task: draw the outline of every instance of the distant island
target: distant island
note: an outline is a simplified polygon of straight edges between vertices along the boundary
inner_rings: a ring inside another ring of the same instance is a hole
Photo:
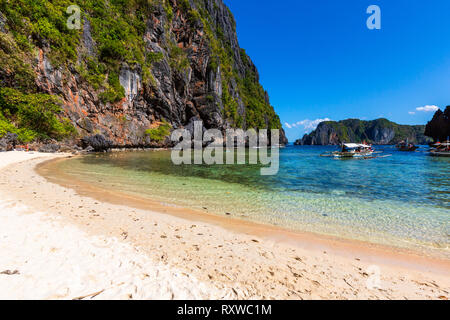
[[[338,145],[345,142],[353,142],[360,143],[364,142],[379,145],[389,145],[396,144],[407,139],[412,143],[419,144],[427,144],[433,141],[425,135],[425,125],[400,125],[383,118],[370,121],[366,121],[357,119],[350,119],[339,121],[325,121],[320,123],[316,129],[309,134],[305,134],[303,138],[295,141],[295,145]]]

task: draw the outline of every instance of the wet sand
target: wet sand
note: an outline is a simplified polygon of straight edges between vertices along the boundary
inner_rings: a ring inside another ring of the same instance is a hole
[[[24,212],[42,212],[45,219],[57,219],[55,231],[73,227],[87,243],[99,238],[108,243],[114,239],[113,244],[104,246],[103,250],[114,252],[115,246],[124,246],[148,262],[148,266],[135,272],[144,274],[146,268],[155,269],[160,267],[167,271],[167,276],[151,279],[155,287],[163,288],[172,283],[171,275],[179,273],[185,277],[182,282],[189,287],[189,281],[197,280],[199,289],[191,295],[196,299],[225,297],[233,299],[261,298],[266,299],[447,299],[450,289],[450,260],[443,258],[423,256],[419,253],[304,233],[290,232],[277,228],[243,221],[165,205],[147,200],[99,189],[76,182],[68,183],[51,176],[50,182],[35,172],[35,167],[50,158],[41,158],[19,163],[15,163],[0,170],[0,193],[9,199],[9,206],[25,206]],[[131,287],[125,283],[117,296],[103,284],[98,284],[93,292],[103,292],[95,298],[155,298],[157,290],[150,291],[151,284],[137,281],[134,285],[141,294],[133,295]],[[83,265],[76,257],[67,259],[73,265],[82,264],[87,272],[114,262],[107,259]],[[0,275],[0,295],[4,290],[2,281],[21,275]],[[0,269],[19,270],[23,265],[7,266],[0,262]],[[65,237],[59,241],[61,247],[69,246],[71,237]],[[184,294],[182,290],[177,291],[162,298],[176,298]],[[133,259],[124,254],[115,254],[116,258],[126,262]],[[39,172],[45,174],[46,165],[39,167]],[[3,153],[0,157],[13,157],[8,153]],[[23,211],[17,215],[28,217]],[[28,292],[34,291],[27,287]]]

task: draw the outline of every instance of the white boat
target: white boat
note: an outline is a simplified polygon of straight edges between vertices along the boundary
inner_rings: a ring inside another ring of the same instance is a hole
[[[374,151],[372,147],[372,146],[365,144],[347,143],[343,143],[342,146],[341,151],[333,152],[333,156],[336,158],[350,158],[369,157],[373,155]]]

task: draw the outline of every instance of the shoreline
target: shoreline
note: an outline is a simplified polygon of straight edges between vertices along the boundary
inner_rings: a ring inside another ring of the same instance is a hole
[[[164,204],[159,201],[128,194],[113,190],[108,190],[79,181],[70,184],[68,177],[59,179],[54,175],[49,175],[46,169],[47,165],[56,161],[64,161],[65,158],[46,160],[36,165],[35,171],[49,181],[63,187],[72,189],[82,196],[87,196],[100,201],[118,205],[122,204],[131,208],[154,211],[162,214],[166,214],[192,222],[196,221],[213,225],[235,233],[256,236],[275,242],[279,242],[299,247],[303,249],[321,251],[326,250],[334,254],[353,259],[354,254],[374,262],[416,269],[420,271],[433,272],[448,274],[450,263],[446,256],[433,254],[428,252],[353,239],[304,231],[292,230],[279,226],[242,219],[232,216],[227,217],[212,213],[178,206],[170,204]],[[65,174],[62,172],[58,172],[57,177]]]
[[[177,300],[194,299],[233,299],[234,292],[229,288],[211,283],[205,284],[175,268],[153,261],[139,248],[120,241],[115,237],[89,234],[77,226],[66,221],[62,217],[29,205],[31,202],[21,197],[12,196],[9,190],[12,185],[0,179],[0,260],[0,299],[10,300],[35,299],[46,300],[65,299],[77,300],[106,299],[117,300],[140,299],[173,299]],[[48,154],[36,152],[14,152],[0,153],[0,175],[11,177],[15,174],[21,177],[23,173],[16,169],[18,165],[71,156],[67,154]]]
[[[21,200],[35,210],[45,210],[51,215],[60,217],[65,223],[77,226],[90,236],[117,237],[122,242],[138,248],[151,260],[175,268],[184,269],[184,273],[194,276],[204,283],[220,283],[221,288],[232,287],[237,293],[232,299],[259,297],[267,299],[407,299],[418,299],[422,298],[441,299],[448,296],[450,261],[420,256],[409,252],[400,252],[379,246],[375,246],[308,234],[301,234],[241,220],[212,217],[205,218],[204,212],[191,215],[192,211],[182,208],[162,207],[159,213],[147,203],[138,208],[104,202],[108,199],[95,199],[95,192],[81,192],[81,187],[69,189],[50,182],[38,175],[33,175],[36,165],[46,160],[38,159],[15,165],[17,172],[6,178],[4,170],[0,170],[2,186],[8,181],[15,181],[20,185],[1,190]],[[366,283],[371,276],[367,269],[375,264],[380,266],[382,289],[368,289]],[[23,175],[32,175],[30,179],[25,179]],[[178,215],[173,215],[173,211],[178,211]],[[39,186],[38,190],[29,192]]]

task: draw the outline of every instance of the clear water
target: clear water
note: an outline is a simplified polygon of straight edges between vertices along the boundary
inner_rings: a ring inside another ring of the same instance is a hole
[[[169,151],[151,151],[99,154],[71,159],[55,164],[70,177],[102,187],[148,198],[169,204],[173,204],[223,215],[230,214],[234,217],[282,226],[289,229],[307,231],[372,242],[411,248],[430,249],[449,256],[450,232],[450,159],[431,157],[424,152],[408,153],[396,151],[393,147],[377,147],[392,157],[367,160],[339,160],[318,156],[322,153],[336,150],[332,147],[290,146],[280,151],[280,170],[277,176],[261,176],[259,165],[190,165],[176,166],[172,164]]]

